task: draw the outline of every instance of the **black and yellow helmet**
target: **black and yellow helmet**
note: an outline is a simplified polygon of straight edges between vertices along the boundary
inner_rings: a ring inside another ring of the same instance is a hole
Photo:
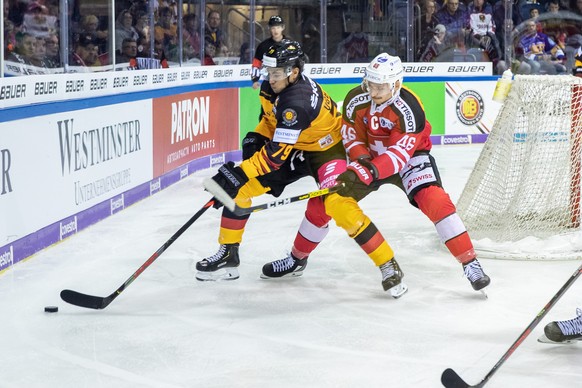
[[[300,44],[298,42],[287,39],[283,39],[283,40],[272,45],[263,56],[263,67],[279,67],[283,68],[292,67],[298,67],[303,69],[304,59],[304,54]]]

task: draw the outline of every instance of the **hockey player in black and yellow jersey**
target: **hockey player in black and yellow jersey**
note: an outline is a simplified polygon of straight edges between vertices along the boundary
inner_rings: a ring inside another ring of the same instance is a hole
[[[430,138],[431,126],[425,116],[424,108],[419,98],[409,89],[402,85],[404,72],[400,58],[383,53],[375,57],[366,68],[366,73],[362,84],[349,91],[344,101],[343,124],[342,131],[344,144],[350,160],[346,171],[337,179],[344,183],[338,194],[360,200],[386,183],[394,184],[405,192],[411,204],[419,209],[433,222],[442,241],[453,255],[463,266],[465,274],[475,290],[480,290],[490,284],[490,279],[482,270],[469,235],[450,198],[443,188],[435,160],[430,153],[432,145]]]
[[[312,176],[321,188],[336,186],[336,179],[346,168],[345,150],[342,143],[341,131],[342,119],[335,103],[320,85],[303,74],[303,53],[299,43],[285,39],[271,47],[263,57],[263,68],[265,80],[262,84],[260,95],[262,110],[260,124],[243,140],[243,161],[238,167],[231,162],[224,164],[212,179],[232,197],[240,207],[250,207],[252,198],[268,192],[276,196],[280,195],[285,186],[304,176]],[[395,260],[393,251],[370,219],[362,211],[355,199],[334,194],[310,199],[291,251],[287,257],[265,264],[261,278],[275,278],[301,275],[310,254],[327,233],[329,221],[333,218],[362,248],[377,266],[389,267],[390,271],[383,271],[382,283],[385,290],[390,290],[393,297],[398,297],[406,291],[406,287],[401,281],[402,275]],[[249,216],[237,216],[225,208],[221,220],[219,239],[220,248],[217,253],[196,263],[197,280],[235,279],[239,277],[237,268],[239,264],[238,248]]]

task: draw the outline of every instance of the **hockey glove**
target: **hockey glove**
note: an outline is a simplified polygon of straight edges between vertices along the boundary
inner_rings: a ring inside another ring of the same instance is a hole
[[[219,168],[218,173],[211,178],[222,188],[223,188],[228,195],[232,198],[236,197],[241,187],[248,182],[248,178],[244,172],[240,167],[234,165],[234,162],[231,161],[224,164]],[[214,207],[218,208],[223,205],[219,201],[215,201]]]
[[[243,160],[247,160],[251,157],[265,145],[270,139],[256,132],[249,132],[243,140],[242,145],[242,156]]]
[[[261,69],[258,67],[254,67],[253,65],[251,73],[251,79],[253,83],[258,82],[260,79],[261,73]]]
[[[348,164],[346,171],[338,176],[337,180],[343,183],[343,187],[338,192],[341,196],[354,198],[358,201],[366,196],[369,192],[375,189],[370,189],[369,185],[372,183],[377,175],[376,169],[368,159],[362,159],[357,162],[352,162]]]

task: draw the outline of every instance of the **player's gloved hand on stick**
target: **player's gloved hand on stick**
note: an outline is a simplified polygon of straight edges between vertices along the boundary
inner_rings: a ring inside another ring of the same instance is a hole
[[[231,161],[224,164],[219,168],[218,173],[214,176],[212,178],[220,187],[224,189],[227,194],[232,198],[236,197],[241,187],[248,182],[248,178],[242,169],[234,164],[235,163]],[[222,206],[222,202],[216,201],[213,207],[218,208]]]
[[[356,162],[352,162],[348,164],[346,171],[338,176],[337,180],[343,183],[343,187],[338,190],[338,194],[345,197],[351,197],[359,200],[369,193],[369,185],[373,182],[377,175],[376,169],[375,168],[368,159],[361,159]]]
[[[267,137],[255,132],[249,132],[245,137],[242,142],[242,156],[243,160],[247,160],[251,157],[265,145],[269,140]]]

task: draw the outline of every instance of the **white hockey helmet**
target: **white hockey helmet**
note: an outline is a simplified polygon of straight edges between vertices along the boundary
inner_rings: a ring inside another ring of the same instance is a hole
[[[404,69],[401,61],[398,56],[392,56],[386,53],[381,53],[375,57],[365,69],[364,84],[365,89],[368,90],[367,83],[370,82],[377,84],[389,84],[391,90],[393,94],[397,93],[400,90],[395,90],[397,81],[401,85],[402,85],[404,74]]]

